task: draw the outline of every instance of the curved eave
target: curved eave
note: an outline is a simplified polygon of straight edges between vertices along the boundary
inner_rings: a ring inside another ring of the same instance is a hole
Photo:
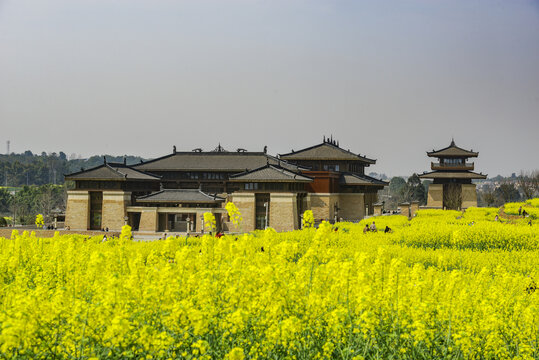
[[[75,178],[65,177],[64,180],[71,181],[112,181],[110,182],[119,181],[123,181],[146,182],[150,181],[155,182],[160,181],[160,179],[146,179],[128,178],[124,177],[112,178],[81,178],[79,177]]]
[[[445,158],[461,158],[465,157],[467,158],[478,157],[478,151],[477,153],[459,154],[451,154],[447,155],[445,154],[441,154],[438,152],[427,152],[427,156],[429,157],[440,158],[440,157]]]
[[[231,179],[228,181],[232,182],[245,183],[310,183],[314,181],[312,180],[298,180],[300,179],[292,180],[294,179],[286,180],[281,180],[261,179]]]
[[[383,187],[387,186],[386,184],[382,184],[368,183],[359,183],[355,184],[345,183],[340,183],[341,186],[372,186]]]
[[[376,164],[377,159],[372,159],[360,157],[354,158],[347,158],[345,159],[341,158],[323,157],[288,157],[285,155],[280,155],[280,159],[283,160],[290,162],[299,161],[360,161],[363,163],[371,165],[372,164]]]
[[[378,186],[383,187],[389,185],[389,183],[366,175],[359,175],[351,173],[345,173],[341,175],[339,182],[341,186]],[[348,182],[347,179],[352,180]]]
[[[421,179],[453,179],[451,178],[460,179],[486,179],[488,174],[479,174],[471,171],[467,172],[446,172],[435,171],[417,175]]]

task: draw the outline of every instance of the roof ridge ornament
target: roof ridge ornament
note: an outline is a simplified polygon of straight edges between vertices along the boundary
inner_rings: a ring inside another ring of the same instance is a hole
[[[173,154],[176,154],[177,150],[176,145],[173,145]]]
[[[104,161],[104,165],[108,165],[107,164],[106,156],[103,156]]]
[[[452,139],[450,146],[456,146],[455,143],[453,136]]]

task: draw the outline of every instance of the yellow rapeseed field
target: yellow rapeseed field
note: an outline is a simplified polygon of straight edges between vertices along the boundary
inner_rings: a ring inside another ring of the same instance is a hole
[[[0,240],[0,358],[87,359],[328,359],[539,359],[539,224],[526,221],[493,221],[498,209],[470,209],[466,213],[423,210],[411,221],[402,216],[385,216],[367,219],[357,224],[341,223],[334,226],[324,222],[319,227],[279,234],[272,229],[239,235],[172,238],[149,242],[134,242],[127,226],[120,237],[103,242],[101,237],[70,235],[39,238],[27,233]],[[365,225],[374,221],[379,231],[364,233]],[[386,225],[393,231],[384,233]]]

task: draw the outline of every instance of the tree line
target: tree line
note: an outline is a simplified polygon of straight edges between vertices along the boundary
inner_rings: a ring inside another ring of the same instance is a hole
[[[25,185],[64,184],[64,175],[93,167],[103,164],[103,156],[95,156],[85,159],[68,159],[65,153],[61,152],[57,153],[53,152],[48,154],[43,152],[39,155],[33,154],[30,150],[20,154],[0,155],[0,186],[19,187]],[[135,156],[127,156],[125,161],[129,164],[136,164],[143,159]],[[107,161],[114,162],[123,162],[123,157],[106,155]]]
[[[64,213],[66,200],[66,185],[44,184],[46,185],[33,185],[29,186],[25,185],[19,190],[15,192],[9,191],[4,188],[0,188],[0,226],[5,226],[11,223],[11,225],[15,219],[15,223],[24,225],[33,224],[37,214],[42,214],[47,224],[52,222],[55,214]],[[10,222],[3,217],[10,217]]]
[[[15,217],[16,224],[33,224],[36,214],[41,213],[47,222],[51,222],[56,212],[65,212],[68,184],[64,184],[64,175],[90,168],[103,164],[103,156],[95,156],[85,159],[68,158],[64,152],[34,154],[30,151],[18,154],[0,155],[0,226],[5,225],[6,221],[4,217]],[[132,156],[126,156],[126,163],[135,164],[140,162],[143,158]],[[124,157],[106,155],[107,161],[112,162],[123,162]]]
[[[539,169],[531,172],[522,172],[517,176],[499,179],[499,184],[496,186],[490,186],[478,191],[478,204],[481,206],[492,206],[499,207],[505,203],[522,201],[539,196]]]

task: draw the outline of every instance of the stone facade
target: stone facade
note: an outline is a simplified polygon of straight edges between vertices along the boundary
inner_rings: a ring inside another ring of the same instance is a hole
[[[89,227],[89,203],[90,199],[88,191],[80,190],[69,190],[68,193],[66,216],[65,226],[73,230],[87,230]]]
[[[157,207],[146,207],[141,209],[141,214],[139,226],[139,231],[154,232],[158,231],[158,216]]]
[[[374,206],[374,216],[378,216],[382,215],[382,207],[383,207],[381,203],[376,203],[372,206]]]
[[[295,230],[299,228],[299,222],[297,208],[296,193],[271,193],[270,198],[270,217],[269,215],[270,222],[269,226],[273,228],[278,232]]]
[[[359,193],[347,194],[339,194],[339,200],[338,204],[339,208],[338,216],[346,221],[357,221],[362,219],[365,215],[365,198],[364,194]]]
[[[246,232],[255,230],[255,194],[251,193],[234,193],[231,197],[233,202],[241,213],[243,218],[242,226],[241,230]],[[234,225],[231,222],[230,224],[234,231],[239,231],[239,229],[235,229]]]
[[[461,198],[461,209],[465,209],[469,207],[473,207],[477,206],[477,201],[476,184],[460,184]],[[428,193],[427,208],[438,208],[442,209],[444,207],[443,196],[443,184],[430,184]]]
[[[102,223],[102,228],[108,228],[111,230],[121,231],[122,226],[126,223],[124,219],[127,214],[126,207],[130,204],[131,194],[130,192],[116,191],[103,191]]]
[[[462,209],[465,209],[469,207],[476,207],[477,205],[477,200],[476,185],[474,184],[463,184],[462,187],[462,192],[461,196],[462,202]]]
[[[311,193],[307,195],[307,209],[312,210],[315,221],[316,222],[332,220],[334,217],[335,204],[337,203],[339,199],[338,194],[320,193]]]
[[[429,187],[428,192],[427,207],[432,208],[443,208],[443,184],[430,184]]]

